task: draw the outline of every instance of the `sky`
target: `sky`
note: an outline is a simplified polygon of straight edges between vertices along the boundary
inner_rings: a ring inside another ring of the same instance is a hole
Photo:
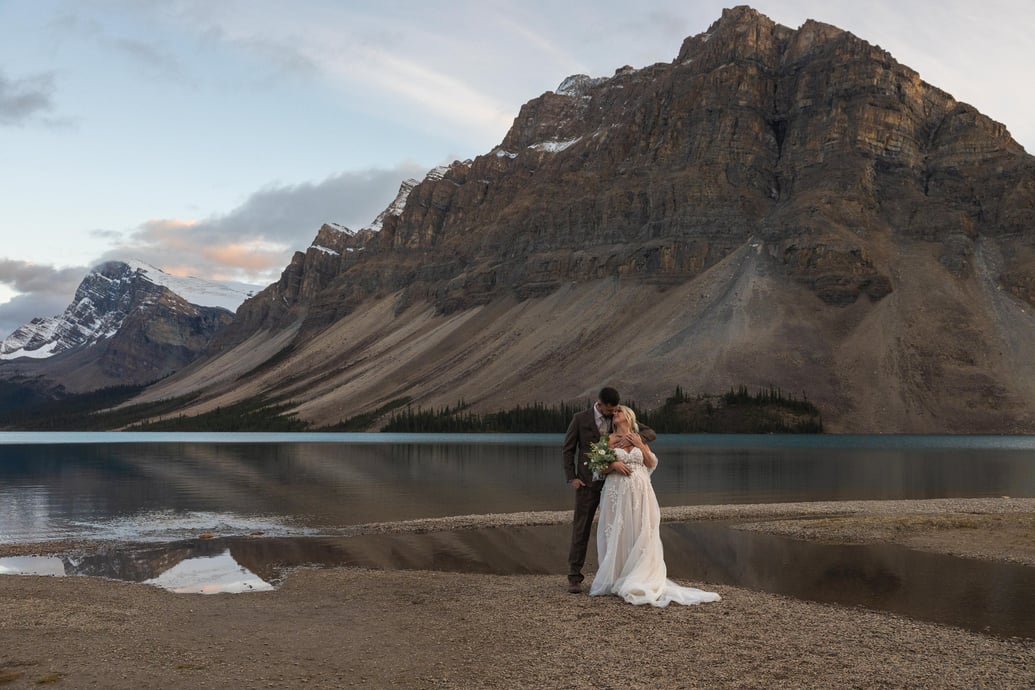
[[[90,267],[109,259],[139,259],[174,274],[266,284],[275,281],[295,250],[305,250],[324,221],[357,229],[369,224],[393,199],[401,182],[443,164],[488,153],[500,143],[522,104],[558,86],[569,75],[611,76],[621,66],[641,67],[675,59],[684,38],[703,32],[734,2],[703,0],[568,0],[423,0],[0,0],[0,339],[34,317],[61,314]],[[1030,86],[1035,54],[1035,3],[1030,0],[757,0],[751,6],[780,23],[795,29],[810,18],[835,25],[885,49],[928,81],[1001,123],[1030,152],[1035,152],[1035,91]]]

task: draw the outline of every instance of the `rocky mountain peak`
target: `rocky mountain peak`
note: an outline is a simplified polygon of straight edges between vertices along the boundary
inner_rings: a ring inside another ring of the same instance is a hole
[[[48,319],[36,319],[18,329],[0,344],[0,359],[14,359],[23,356],[37,358],[48,357],[110,337],[120,328],[134,302],[140,298],[141,292],[130,288],[135,272],[126,262],[104,262],[92,269],[79,285],[71,303],[62,315]],[[145,287],[144,293],[149,294],[150,290]]]
[[[402,182],[395,198],[377,217],[369,227],[370,230],[379,231],[383,228],[385,220],[390,217],[396,217],[401,215],[404,209],[406,201],[412,191],[419,183],[416,179],[410,178]],[[436,172],[439,168],[435,168],[429,175]]]
[[[588,90],[605,82],[607,78],[593,78],[584,74],[576,74],[566,78],[560,83],[555,92],[559,95],[576,97],[583,96]]]
[[[793,32],[790,28],[778,24],[748,6],[740,6],[724,10],[722,16],[703,33],[685,39],[675,62],[681,65],[695,60],[704,62],[714,67],[736,60],[759,60],[770,62]]]
[[[311,248],[297,254],[279,282],[240,307],[229,346],[275,332],[275,352],[293,332],[299,355],[277,361],[295,383],[286,391],[312,419],[332,420],[344,399],[353,412],[404,397],[442,405],[462,398],[477,405],[567,399],[591,392],[601,380],[629,381],[629,396],[646,402],[692,380],[702,392],[743,384],[808,388],[834,430],[933,431],[938,418],[967,421],[945,429],[976,429],[1009,417],[1016,425],[1035,418],[1035,368],[1023,354],[1035,340],[1035,238],[1035,160],[1013,141],[1005,127],[927,83],[883,50],[838,28],[812,20],[792,30],[743,5],[726,11],[707,31],[685,39],[674,62],[618,70],[608,78],[574,75],[523,105],[499,147],[426,175],[355,251],[334,255]],[[612,360],[599,356],[596,344],[613,339],[605,318],[619,301],[638,327],[643,336]],[[349,342],[338,366],[310,367],[302,353],[306,342]],[[252,393],[269,382],[259,376]]]
[[[748,6],[728,9],[706,32],[686,39],[675,62],[636,69],[626,66],[607,79],[573,74],[552,91],[525,103],[499,147],[481,157],[431,171],[419,184],[404,183],[396,200],[378,220],[382,230],[362,243],[363,256],[311,261],[312,280],[298,258],[279,288],[285,293],[312,296],[332,283],[342,283],[338,296],[404,291],[403,303],[430,298],[442,311],[463,308],[509,290],[522,297],[547,292],[566,282],[604,275],[633,275],[666,283],[688,280],[755,236],[766,241],[789,275],[812,287],[826,303],[848,305],[862,295],[878,301],[891,292],[893,284],[861,246],[856,229],[863,216],[836,211],[831,217],[806,210],[820,205],[843,208],[845,199],[908,236],[949,236],[947,218],[909,211],[937,196],[939,208],[957,207],[966,195],[955,172],[943,167],[956,149],[972,163],[982,156],[995,168],[1018,170],[1017,147],[1003,127],[958,104],[880,49],[834,26],[810,20],[796,31],[778,24]],[[946,265],[960,265],[959,253],[971,251],[959,238],[946,241]],[[575,263],[552,253],[578,247],[584,258]],[[996,221],[1020,228],[1004,214]],[[991,177],[993,187],[1001,188],[1003,177]]]
[[[234,320],[231,310],[254,293],[256,286],[173,276],[140,261],[108,261],[95,266],[83,279],[64,313],[55,317],[34,319],[0,343],[0,376],[7,378],[36,377],[42,386],[62,387],[71,390],[88,390],[106,385],[144,383],[161,377],[195,359],[217,330]]]

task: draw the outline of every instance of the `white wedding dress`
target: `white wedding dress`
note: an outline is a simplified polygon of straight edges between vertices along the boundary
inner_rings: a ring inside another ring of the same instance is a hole
[[[616,472],[608,474],[602,492],[597,537],[599,567],[590,589],[590,595],[618,595],[631,604],[664,607],[673,602],[686,605],[720,601],[718,594],[676,584],[668,579],[660,533],[660,508],[650,480],[651,470],[644,465],[642,452],[637,448],[627,451],[615,448],[616,456],[633,470],[629,477]]]

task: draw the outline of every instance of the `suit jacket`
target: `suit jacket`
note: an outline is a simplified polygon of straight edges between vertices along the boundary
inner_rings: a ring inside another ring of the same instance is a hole
[[[586,464],[586,454],[592,444],[598,442],[601,435],[596,424],[594,409],[590,409],[574,414],[567,430],[563,446],[563,461],[566,480],[569,483],[576,478],[580,479],[587,485],[594,483],[593,474]],[[649,427],[639,422],[639,433],[646,443],[653,442],[656,438],[656,433]]]

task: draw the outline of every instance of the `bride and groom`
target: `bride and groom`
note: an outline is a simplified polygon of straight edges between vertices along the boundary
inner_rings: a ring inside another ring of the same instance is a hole
[[[679,585],[668,579],[660,535],[660,508],[649,478],[657,464],[657,458],[647,444],[656,438],[656,433],[646,425],[638,424],[632,409],[621,405],[618,390],[605,386],[591,409],[575,414],[568,428],[563,447],[563,459],[566,478],[576,495],[569,563],[568,592],[581,593],[584,577],[582,573],[594,516],[599,505],[600,516],[597,532],[598,569],[590,589],[590,595],[616,595],[633,604],[649,604],[662,607],[671,603],[696,604],[720,600],[719,594]],[[615,459],[602,472],[592,472],[587,455],[606,433]]]

